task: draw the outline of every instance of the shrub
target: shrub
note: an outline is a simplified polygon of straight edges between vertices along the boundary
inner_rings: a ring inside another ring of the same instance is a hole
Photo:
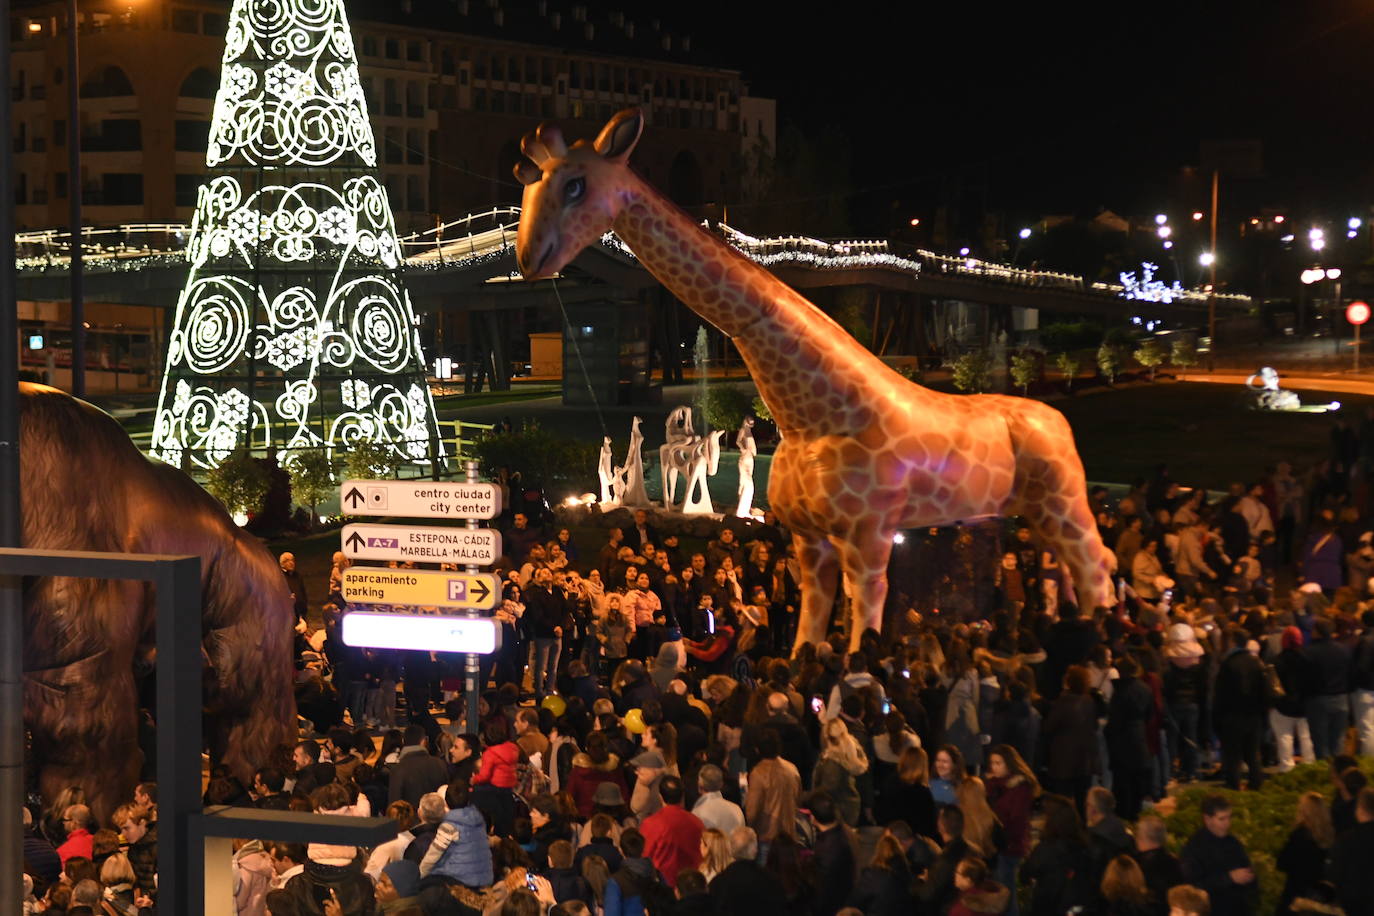
[[[1027,396],[1029,386],[1037,381],[1042,373],[1042,365],[1039,354],[1029,351],[1021,351],[1012,355],[1010,363],[1010,374],[1014,382],[1022,387],[1023,396]]]
[[[325,500],[336,485],[334,466],[323,449],[309,449],[292,454],[287,460],[287,470],[289,474],[292,497],[297,503],[310,508],[310,526],[314,526],[317,515],[316,509],[319,503]]]
[[[1109,384],[1114,383],[1115,377],[1120,369],[1122,360],[1120,347],[1112,343],[1104,340],[1097,350],[1096,361],[1100,372],[1107,377]]]
[[[254,515],[260,512],[265,498],[271,486],[270,475],[266,468],[246,451],[238,451],[208,473],[204,489],[222,503],[231,515]]]
[[[1289,772],[1270,777],[1259,792],[1232,792],[1213,786],[1194,786],[1177,793],[1175,812],[1167,818],[1171,848],[1176,854],[1202,825],[1201,802],[1209,794],[1222,794],[1232,803],[1232,832],[1245,847],[1252,860],[1259,884],[1260,904],[1257,912],[1267,913],[1275,910],[1284,882],[1283,873],[1277,870],[1275,860],[1293,826],[1299,796],[1308,791],[1316,791],[1331,799],[1333,792],[1327,762],[1317,762],[1300,766]],[[1367,774],[1374,774],[1374,761],[1363,760],[1360,765]]]
[[[753,411],[755,398],[743,387],[738,385],[717,385],[708,387],[702,407],[705,421],[713,429],[725,429],[733,432],[740,427],[745,417]]]
[[[755,396],[751,404],[754,416],[763,421],[772,422],[773,418],[771,412],[761,396]]]
[[[1081,321],[1046,324],[1038,332],[1040,342],[1048,351],[1066,351],[1086,349],[1097,346],[1103,338],[1102,328],[1095,323]]]
[[[354,443],[345,460],[346,475],[350,479],[384,479],[394,477],[400,464],[400,457],[393,448],[386,444],[368,440],[361,440]]]
[[[991,386],[991,365],[988,353],[983,349],[977,349],[965,353],[957,358],[952,365],[952,382],[959,391],[976,393],[985,391]]]
[[[1166,353],[1163,344],[1159,339],[1151,337],[1143,340],[1133,354],[1133,358],[1142,366],[1149,370],[1151,380],[1154,380],[1157,367],[1165,361]]]
[[[1079,369],[1079,361],[1076,355],[1067,351],[1059,353],[1055,359],[1056,366],[1062,374],[1066,383],[1066,387],[1070,389]]]
[[[1183,335],[1177,337],[1173,340],[1170,355],[1170,361],[1172,365],[1184,370],[1197,364],[1199,360],[1195,341],[1191,336]]]
[[[485,472],[494,476],[503,468],[512,476],[518,473],[524,486],[541,485],[546,488],[558,483],[569,484],[578,492],[595,489],[591,484],[597,480],[596,472],[599,444],[558,436],[538,426],[530,426],[519,431],[493,434],[478,440],[473,447],[474,455]]]

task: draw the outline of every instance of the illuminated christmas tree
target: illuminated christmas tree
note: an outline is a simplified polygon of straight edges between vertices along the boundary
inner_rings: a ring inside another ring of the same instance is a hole
[[[402,254],[385,188],[378,180],[376,147],[342,0],[234,0],[207,151],[209,173],[199,192],[187,254],[190,266],[170,340],[151,449],[153,455],[179,467],[210,468],[244,446],[287,462],[302,449],[347,450],[354,441],[386,442],[404,462],[425,465],[442,459],[433,404],[427,387],[416,318],[401,278]]]

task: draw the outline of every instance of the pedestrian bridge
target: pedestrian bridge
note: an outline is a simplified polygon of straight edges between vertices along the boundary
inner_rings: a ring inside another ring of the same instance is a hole
[[[1201,290],[1127,288],[1120,284],[1087,281],[1081,276],[902,246],[878,239],[824,240],[802,236],[756,237],[722,223],[703,225],[732,247],[795,287],[866,286],[986,304],[1092,314],[1121,319],[1147,312],[1151,317],[1184,321],[1205,315],[1210,294]],[[408,288],[418,310],[463,306],[463,295],[477,293],[492,282],[505,283],[518,279],[514,250],[520,208],[507,207],[471,214],[402,239]],[[81,241],[88,299],[114,303],[174,307],[186,274],[185,249],[192,232],[187,224],[159,223],[82,229]],[[56,301],[68,299],[70,236],[66,228],[24,232],[16,235],[20,298]],[[581,270],[629,289],[651,287],[657,283],[619,239],[610,233],[573,263]],[[1217,312],[1224,314],[1246,313],[1252,305],[1249,295],[1217,294]]]

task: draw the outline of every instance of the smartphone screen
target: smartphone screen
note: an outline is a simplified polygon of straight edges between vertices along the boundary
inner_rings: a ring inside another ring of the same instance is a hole
[[[823,702],[820,696],[816,696],[811,699],[811,710],[817,715],[821,714],[823,707]]]
[[[706,612],[706,621],[708,634],[715,634],[715,615],[709,608]]]
[[[882,702],[882,711],[884,715],[890,714],[891,710],[891,701],[885,698]]]

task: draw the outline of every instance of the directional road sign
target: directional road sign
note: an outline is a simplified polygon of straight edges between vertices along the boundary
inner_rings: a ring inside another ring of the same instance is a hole
[[[341,534],[342,549],[347,557],[363,559],[432,562],[489,566],[502,556],[501,534],[496,529],[449,527],[414,527],[395,525],[350,524],[344,527]]]
[[[342,595],[347,603],[376,604],[425,607],[469,608],[484,610],[493,609],[501,596],[499,577],[488,573],[463,573],[398,569],[375,567],[354,567],[343,572]]]
[[[500,647],[500,626],[492,618],[460,618],[445,616],[415,616],[370,612],[349,612],[342,617],[343,640],[346,645],[376,648],[490,654]]]
[[[501,511],[501,488],[491,483],[347,480],[340,489],[342,512],[350,515],[420,518],[489,519],[496,517]]]

